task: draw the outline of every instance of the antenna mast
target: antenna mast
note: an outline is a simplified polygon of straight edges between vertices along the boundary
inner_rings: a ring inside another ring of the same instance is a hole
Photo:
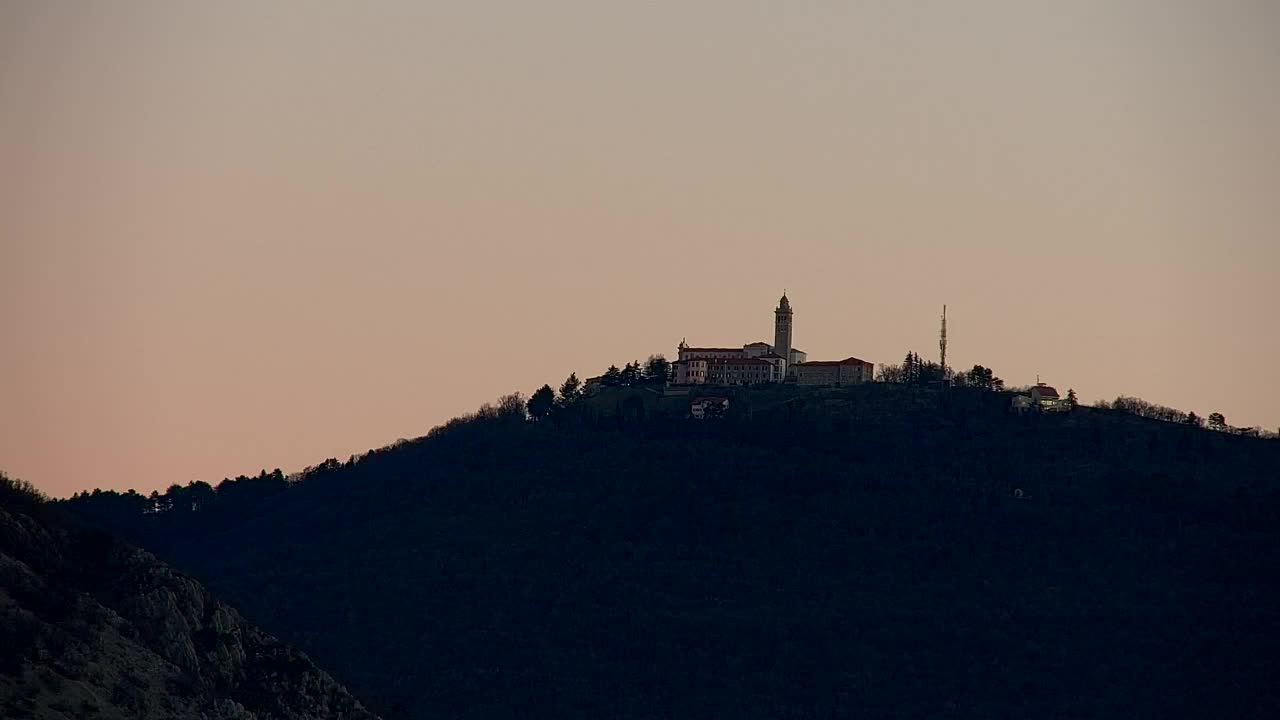
[[[945,385],[947,374],[946,354],[947,346],[947,333],[946,306],[944,303],[941,318],[941,325],[939,345],[940,349],[940,362],[942,375],[942,379]]]

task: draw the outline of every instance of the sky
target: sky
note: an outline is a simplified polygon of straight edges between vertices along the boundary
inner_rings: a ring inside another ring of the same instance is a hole
[[[92,487],[149,490],[279,468],[287,472],[413,436],[510,391],[525,392],[677,347],[772,341],[772,309],[785,288],[795,310],[795,344],[814,358],[899,362],[908,350],[936,356],[939,308],[948,304],[950,366],[987,365],[1012,385],[1044,380],[1089,402],[1123,394],[1273,430],[1280,426],[1280,321],[1280,3],[1158,0],[1031,2],[426,2],[98,1],[0,0],[0,469],[59,497]]]

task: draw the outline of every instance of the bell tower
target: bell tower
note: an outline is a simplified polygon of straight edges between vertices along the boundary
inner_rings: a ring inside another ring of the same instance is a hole
[[[784,376],[790,374],[793,322],[793,311],[784,290],[784,292],[775,311],[775,331],[773,352],[783,358],[785,370]]]

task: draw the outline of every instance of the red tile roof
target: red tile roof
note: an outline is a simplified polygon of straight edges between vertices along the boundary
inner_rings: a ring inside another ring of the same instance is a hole
[[[1038,385],[1034,388],[1042,398],[1059,398],[1059,394],[1054,387],[1044,385]]]

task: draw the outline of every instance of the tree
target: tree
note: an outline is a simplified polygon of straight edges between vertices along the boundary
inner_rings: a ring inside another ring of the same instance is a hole
[[[633,386],[640,378],[640,367],[638,361],[633,363],[627,363],[621,372],[620,377],[621,384],[624,386]]]
[[[1208,428],[1217,431],[1223,431],[1227,429],[1227,424],[1224,415],[1215,411],[1208,416]]]
[[[917,356],[917,383],[921,385],[928,385],[942,381],[944,377],[943,369],[939,364],[932,361],[927,361],[921,362]]]
[[[617,386],[622,384],[621,377],[621,372],[616,365],[610,365],[601,378],[601,384],[605,386]]]
[[[1201,418],[1194,412],[1188,412],[1183,420],[1183,424],[1199,427],[1203,425]]]
[[[555,393],[549,385],[545,384],[532,394],[527,403],[527,408],[529,416],[536,421],[544,418],[550,413],[554,406],[556,401]]]
[[[894,364],[882,364],[879,365],[876,378],[877,382],[888,383],[904,383],[904,371],[902,365]]]
[[[519,392],[506,395],[499,398],[496,410],[498,419],[508,420],[517,419],[522,420],[526,419],[526,401]]]
[[[1078,399],[1074,389],[1070,388],[1068,390],[1066,399],[1069,405],[1073,408],[1078,407]]]
[[[571,373],[561,386],[560,393],[558,401],[561,407],[567,407],[578,399],[580,395],[581,384],[575,373]],[[616,371],[616,367],[611,369]]]
[[[660,383],[665,383],[670,379],[671,365],[662,354],[650,355],[644,367],[644,378],[647,382]]]
[[[920,368],[918,356],[910,350],[905,357],[902,367],[903,382],[907,384],[918,384],[920,375]]]

